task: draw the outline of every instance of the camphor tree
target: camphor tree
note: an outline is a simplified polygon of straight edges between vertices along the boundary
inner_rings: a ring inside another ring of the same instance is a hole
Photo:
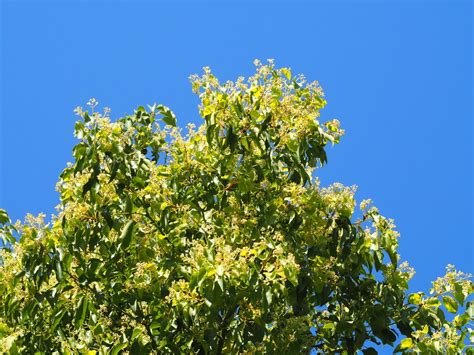
[[[201,100],[200,113],[205,122],[197,130],[190,124],[185,135],[177,128],[175,115],[166,106],[139,107],[133,114],[111,122],[108,111],[95,112],[96,101],[91,101],[89,111],[75,109],[80,118],[74,130],[79,142],[73,149],[74,162],[63,171],[57,186],[61,196],[57,214],[46,224],[43,215],[12,224],[5,210],[0,212],[2,242],[0,290],[0,351],[12,354],[103,354],[191,353],[206,354],[239,353],[354,353],[375,354],[377,344],[390,344],[396,352],[447,353],[473,352],[468,342],[474,309],[470,300],[474,289],[470,277],[449,266],[446,276],[435,281],[430,294],[406,292],[413,270],[399,260],[397,232],[392,221],[382,216],[368,201],[362,201],[360,219],[355,218],[354,190],[338,183],[322,189],[313,171],[327,162],[325,145],[338,143],[343,133],[337,120],[319,123],[319,111],[327,104],[317,83],[307,83],[303,76],[292,76],[290,70],[256,62],[256,73],[248,79],[221,84],[207,67],[202,76],[191,76],[192,88]]]

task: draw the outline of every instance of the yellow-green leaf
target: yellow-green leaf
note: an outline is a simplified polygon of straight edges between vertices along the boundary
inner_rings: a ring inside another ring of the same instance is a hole
[[[452,297],[448,296],[444,296],[443,299],[443,303],[447,310],[451,313],[456,313],[458,308],[458,304],[457,303]]]
[[[400,349],[404,350],[405,349],[411,349],[413,346],[413,340],[410,338],[404,338],[400,343]]]

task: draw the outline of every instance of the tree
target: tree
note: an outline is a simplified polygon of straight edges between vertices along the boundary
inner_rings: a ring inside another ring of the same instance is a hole
[[[201,97],[200,113],[206,122],[196,130],[191,124],[184,135],[176,126],[176,117],[166,106],[139,107],[134,114],[112,122],[106,109],[103,114],[95,111],[96,101],[89,102],[91,112],[75,109],[81,118],[74,127],[79,142],[73,149],[74,162],[63,171],[57,186],[61,198],[57,214],[46,224],[43,216],[27,216],[25,222],[13,224],[4,210],[0,211],[2,242],[0,292],[0,349],[9,354],[24,353],[144,354],[149,353],[295,353],[308,352],[352,354],[360,349],[365,354],[375,354],[374,344],[391,344],[397,352],[452,353],[471,350],[466,341],[474,310],[469,300],[474,290],[470,277],[450,267],[446,276],[434,282],[432,295],[406,293],[413,270],[405,263],[400,263],[397,236],[393,221],[382,216],[367,200],[361,203],[360,219],[355,217],[355,189],[336,184],[322,189],[313,171],[327,162],[325,145],[338,143],[343,133],[337,120],[319,123],[319,111],[327,104],[317,83],[307,83],[302,76],[293,77],[290,70],[256,62],[256,73],[248,79],[221,84],[207,67],[202,76],[191,76],[193,91]],[[445,317],[445,310],[457,316]]]

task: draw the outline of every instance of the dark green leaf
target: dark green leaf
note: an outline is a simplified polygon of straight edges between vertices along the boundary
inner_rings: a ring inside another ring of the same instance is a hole
[[[10,222],[10,220],[6,211],[2,209],[0,209],[0,224],[5,224]]]
[[[130,220],[124,227],[121,234],[120,238],[121,242],[121,248],[124,249],[128,248],[132,239],[135,224],[135,220]]]

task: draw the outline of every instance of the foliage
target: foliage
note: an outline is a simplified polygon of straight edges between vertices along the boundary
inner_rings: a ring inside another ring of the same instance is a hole
[[[191,124],[184,135],[176,126],[176,117],[166,106],[139,107],[135,113],[112,122],[106,113],[95,112],[96,101],[90,101],[90,111],[75,110],[82,117],[75,125],[75,135],[80,141],[73,149],[75,161],[62,172],[57,186],[61,196],[57,214],[46,224],[44,215],[27,217],[24,223],[12,224],[5,211],[0,210],[2,241],[0,292],[0,351],[12,354],[25,353],[143,354],[148,353],[299,353],[307,351],[375,354],[374,344],[392,344],[398,352],[460,353],[467,345],[465,339],[474,309],[469,300],[474,288],[469,276],[449,268],[447,275],[434,283],[431,297],[421,293],[407,294],[408,282],[414,271],[399,260],[397,234],[394,224],[366,201],[361,204],[361,212],[355,212],[354,189],[337,184],[322,189],[312,170],[327,163],[325,147],[329,143],[337,144],[343,133],[337,120],[319,123],[319,111],[327,104],[318,83],[307,83],[302,76],[293,77],[290,70],[256,62],[257,71],[251,78],[221,84],[207,67],[202,76],[191,76],[193,89],[201,100],[200,113],[206,122],[196,130]],[[443,310],[458,315],[448,321]]]

